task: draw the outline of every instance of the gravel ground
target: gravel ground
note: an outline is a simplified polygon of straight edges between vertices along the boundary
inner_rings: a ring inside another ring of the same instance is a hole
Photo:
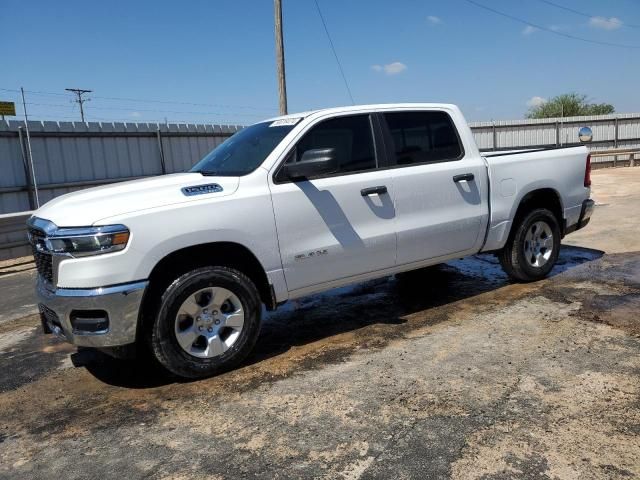
[[[19,302],[5,294],[0,303],[0,418],[0,478],[148,478],[155,479],[248,478],[512,478],[623,479],[640,477],[640,230],[637,218],[629,214],[640,207],[640,168],[594,171],[594,195],[599,203],[590,226],[566,238],[559,263],[550,278],[530,285],[509,284],[493,256],[478,256],[412,274],[373,281],[297,301],[267,316],[257,349],[241,368],[218,377],[194,382],[177,382],[140,364],[113,360],[89,350],[79,350],[39,333],[37,316],[14,314]],[[31,282],[28,272],[8,275],[1,287],[21,290]]]

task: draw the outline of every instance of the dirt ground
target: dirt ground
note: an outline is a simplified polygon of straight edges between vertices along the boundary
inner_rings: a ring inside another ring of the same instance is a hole
[[[192,382],[177,382],[134,363],[113,360],[87,350],[80,351],[40,333],[35,314],[0,322],[0,478],[130,479],[285,478],[624,479],[640,477],[640,219],[640,168],[594,171],[594,198],[599,202],[589,227],[566,238],[560,260],[549,279],[530,285],[510,284],[491,255],[451,262],[437,269],[373,281],[296,301],[266,318],[257,350],[241,368],[218,377]],[[32,282],[27,271],[4,278],[0,310],[8,319],[14,304],[5,284],[24,285]]]

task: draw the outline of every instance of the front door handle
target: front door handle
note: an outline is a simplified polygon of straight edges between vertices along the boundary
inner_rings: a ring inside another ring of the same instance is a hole
[[[472,173],[467,173],[463,174],[460,174],[453,176],[453,181],[457,183],[461,181],[473,181],[474,179],[474,174]]]
[[[381,195],[387,193],[387,187],[385,186],[374,186],[376,187],[371,187],[365,188],[361,190],[361,195],[363,196],[367,196],[375,194]]]

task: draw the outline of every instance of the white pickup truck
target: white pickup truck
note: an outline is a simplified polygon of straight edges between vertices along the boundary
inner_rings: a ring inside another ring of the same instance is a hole
[[[482,252],[495,252],[508,275],[515,281],[534,281],[547,275],[557,260],[562,236],[588,224],[594,205],[590,198],[590,160],[586,147],[481,154],[459,108],[446,104],[391,104],[327,109],[279,117],[252,125],[233,135],[194,166],[191,171],[92,188],[58,197],[37,210],[27,223],[39,274],[37,288],[43,328],[79,346],[101,348],[116,354],[135,346],[153,355],[166,369],[182,377],[208,376],[237,364],[250,352],[259,335],[263,306],[270,311],[288,300],[351,283],[415,269]]]

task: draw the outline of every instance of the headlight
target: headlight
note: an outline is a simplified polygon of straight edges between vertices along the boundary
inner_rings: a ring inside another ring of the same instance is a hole
[[[59,228],[52,235],[47,238],[48,248],[52,253],[67,253],[73,256],[84,256],[115,252],[124,249],[128,243],[130,232],[124,225],[109,225],[105,226],[80,228]]]

